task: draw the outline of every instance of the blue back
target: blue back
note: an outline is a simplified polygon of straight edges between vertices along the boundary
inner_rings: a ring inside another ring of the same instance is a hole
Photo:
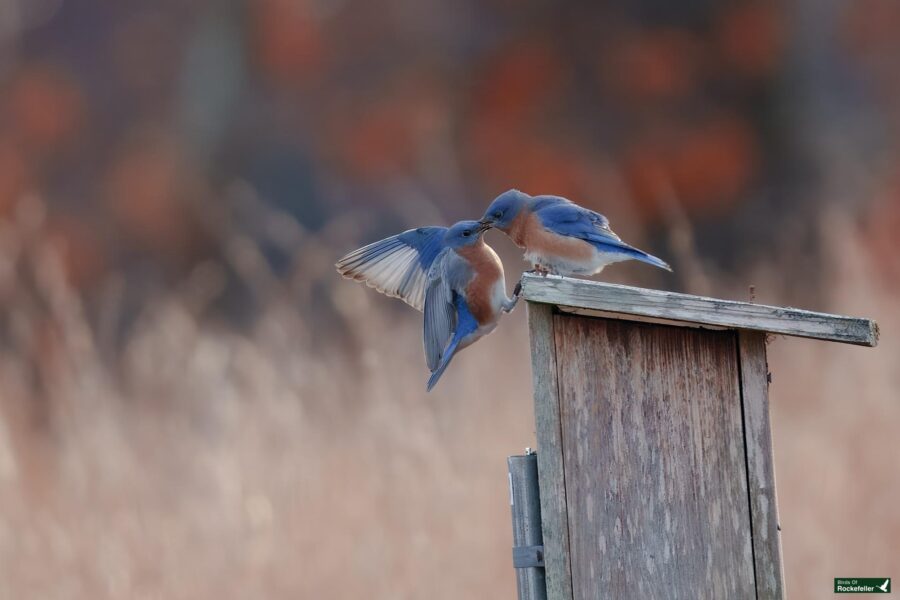
[[[606,253],[619,253],[633,259],[671,271],[671,267],[664,261],[624,242],[610,229],[608,218],[598,213],[579,206],[563,198],[552,196],[536,196],[531,209],[545,228],[558,234],[573,237],[590,243],[599,250]]]
[[[590,242],[620,245],[621,241],[609,228],[609,222],[605,216],[579,206],[564,199],[556,197],[550,197],[545,201],[540,201],[536,203],[534,211],[544,227],[560,234],[579,238]]]

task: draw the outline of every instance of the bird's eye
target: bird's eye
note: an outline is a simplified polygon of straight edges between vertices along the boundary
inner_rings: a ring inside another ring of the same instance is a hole
[[[469,230],[465,230],[462,232],[462,236],[464,237],[468,237],[471,235],[471,231]]]
[[[493,217],[497,219],[501,218],[502,216],[502,211],[498,210],[494,212]]]

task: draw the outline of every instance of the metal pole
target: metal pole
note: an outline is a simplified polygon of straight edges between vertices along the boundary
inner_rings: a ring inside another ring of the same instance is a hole
[[[543,544],[541,523],[540,502],[536,454],[530,448],[526,448],[526,455],[508,457],[508,466],[513,539],[513,562],[516,569],[518,600],[546,600],[547,596],[543,558]]]

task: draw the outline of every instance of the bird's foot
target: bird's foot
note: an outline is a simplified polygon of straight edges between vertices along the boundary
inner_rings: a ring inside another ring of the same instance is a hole
[[[550,274],[550,270],[537,264],[533,264],[533,269],[526,273],[538,275],[545,277]]]
[[[506,313],[510,313],[516,306],[521,296],[522,287],[520,279],[514,288],[512,297],[505,300],[502,305],[502,310]]]

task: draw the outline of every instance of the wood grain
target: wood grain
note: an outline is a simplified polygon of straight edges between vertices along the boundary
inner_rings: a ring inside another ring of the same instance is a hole
[[[553,307],[549,305],[528,303],[528,317],[531,343],[538,467],[545,567],[548,600],[572,600],[572,584],[569,553],[569,538],[561,429],[553,314]]]
[[[695,325],[711,325],[729,328],[754,330],[868,346],[878,345],[878,325],[872,320],[795,309],[732,301],[576,279],[552,276],[546,277],[527,274],[522,279],[523,297],[528,301],[554,304],[564,306],[675,321]]]
[[[565,493],[568,504],[570,559],[574,598],[756,599],[736,339],[735,332],[702,330],[555,314],[552,319],[556,348]]]
[[[781,544],[778,517],[768,393],[768,373],[765,338],[765,333],[742,331],[738,335],[747,468],[757,592],[760,599],[783,599],[785,594],[782,563]]]

